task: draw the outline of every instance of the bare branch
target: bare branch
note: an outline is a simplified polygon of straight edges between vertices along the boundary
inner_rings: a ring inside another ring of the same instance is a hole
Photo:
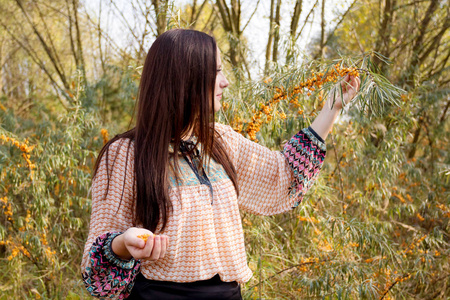
[[[204,0],[204,1],[201,5],[197,12],[193,21],[194,22],[195,22],[199,19],[200,15],[204,8],[204,7],[208,2],[208,0]]]
[[[42,60],[40,60],[39,55],[31,50],[31,47],[28,47],[15,36],[4,23],[0,20],[0,24],[5,30],[12,39],[29,55],[33,62],[35,62],[39,67],[47,76],[50,80],[55,89],[60,92],[64,91],[64,88],[59,85],[50,72]],[[69,104],[63,102],[63,101],[60,96],[58,99],[61,103],[65,109],[67,109],[69,105]],[[65,92],[63,94],[67,100],[71,101],[71,99],[67,96]]]
[[[319,0],[316,0],[315,4],[313,6],[307,15],[305,20],[301,29],[295,38],[294,42],[297,41],[301,34],[302,34],[303,30],[308,22],[309,18],[314,11],[317,5]]]
[[[24,8],[20,0],[15,0],[16,4],[18,5],[22,12],[25,18],[28,23],[32,27],[33,31],[38,38],[47,55],[52,63],[62,82],[64,86],[67,91],[69,89],[69,85],[66,78],[64,74],[60,69],[59,67],[60,63],[57,61],[52,52],[50,48],[45,41],[33,22],[32,22]]]
[[[255,8],[253,12],[249,18],[247,22],[244,27],[243,27],[241,31],[243,31],[241,32],[245,31],[246,28],[250,22],[256,12],[260,2],[260,0],[258,0],[255,6]]]
[[[280,17],[281,5],[281,0],[277,0],[276,8],[275,17],[274,21],[276,25],[274,28],[274,41],[272,53],[272,61],[275,62],[278,60],[278,47],[280,36],[280,23],[281,15]]]
[[[83,49],[81,40],[81,36],[78,19],[78,4],[77,0],[72,0],[72,2],[74,13],[75,26],[76,34],[77,46],[77,50],[78,56],[80,63],[77,67],[81,69],[84,79],[86,76],[85,67],[85,63],[83,53]]]

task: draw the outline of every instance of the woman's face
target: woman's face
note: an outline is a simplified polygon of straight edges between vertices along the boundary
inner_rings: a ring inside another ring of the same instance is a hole
[[[217,48],[217,71],[215,87],[214,92],[214,111],[217,112],[220,110],[221,106],[221,102],[223,90],[225,88],[229,85],[229,83],[226,78],[222,71],[222,66],[220,54],[220,52]]]

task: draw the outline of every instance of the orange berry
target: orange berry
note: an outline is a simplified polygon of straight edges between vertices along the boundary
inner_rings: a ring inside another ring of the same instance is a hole
[[[145,241],[146,242],[150,236],[150,234],[144,234],[142,235],[138,235],[137,237]]]

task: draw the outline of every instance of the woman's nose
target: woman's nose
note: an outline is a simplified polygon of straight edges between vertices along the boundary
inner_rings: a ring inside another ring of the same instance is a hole
[[[220,82],[220,86],[221,88],[225,88],[229,86],[229,83],[225,76],[223,75]]]

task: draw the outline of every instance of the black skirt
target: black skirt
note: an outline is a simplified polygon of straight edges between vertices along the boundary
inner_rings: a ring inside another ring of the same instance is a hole
[[[223,282],[217,273],[212,279],[207,280],[185,283],[149,280],[139,273],[136,278],[135,284],[130,295],[127,299],[135,300],[150,299],[185,300],[191,299],[202,300],[210,299],[219,300],[242,300],[240,285],[236,282]]]

